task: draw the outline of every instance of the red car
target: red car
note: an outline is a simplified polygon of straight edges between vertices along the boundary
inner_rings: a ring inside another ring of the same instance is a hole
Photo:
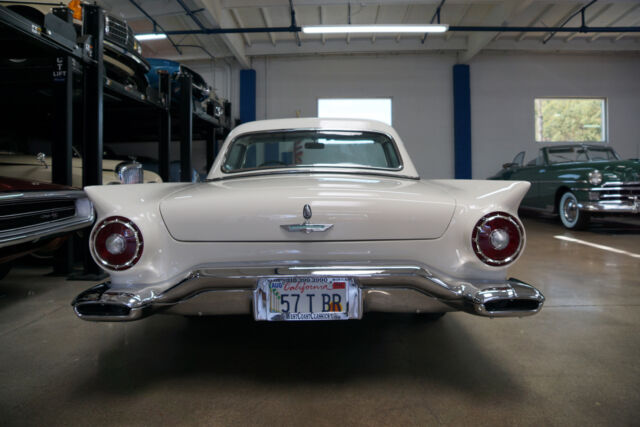
[[[93,222],[94,216],[92,204],[82,190],[53,184],[27,181],[12,178],[0,177],[0,280],[8,273],[11,267],[10,261],[37,250],[53,250],[60,246],[66,238],[66,233],[88,226]]]

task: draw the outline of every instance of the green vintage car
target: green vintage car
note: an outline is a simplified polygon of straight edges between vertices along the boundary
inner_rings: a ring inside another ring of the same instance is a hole
[[[564,227],[571,229],[582,229],[587,227],[592,216],[607,214],[623,214],[638,215],[640,211],[640,160],[622,160],[612,148],[599,145],[575,144],[544,147],[539,150],[538,156],[524,165],[525,152],[519,153],[511,163],[504,164],[502,170],[488,179],[529,181],[533,184],[522,202],[521,207],[558,213]]]

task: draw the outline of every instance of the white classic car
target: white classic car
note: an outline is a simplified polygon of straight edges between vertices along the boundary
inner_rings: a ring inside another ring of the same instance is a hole
[[[71,305],[81,319],[96,321],[131,321],[159,312],[187,315],[252,314],[256,320],[320,320],[359,319],[367,312],[441,313],[458,310],[489,317],[532,315],[540,311],[545,298],[537,289],[519,280],[505,278],[507,267],[517,260],[525,246],[525,231],[517,216],[518,205],[530,186],[528,182],[498,181],[421,180],[397,133],[389,126],[373,121],[326,119],[287,119],[251,122],[238,127],[229,134],[205,182],[87,187],[86,191],[95,206],[98,218],[91,235],[90,250],[96,262],[110,273],[111,279],[78,295]]]

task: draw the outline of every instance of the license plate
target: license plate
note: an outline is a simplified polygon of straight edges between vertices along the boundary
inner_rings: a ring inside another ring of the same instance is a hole
[[[261,279],[254,294],[254,313],[256,320],[283,321],[302,321],[343,320],[360,317],[360,291],[352,279],[341,277],[322,277],[318,276],[300,277],[294,277]]]

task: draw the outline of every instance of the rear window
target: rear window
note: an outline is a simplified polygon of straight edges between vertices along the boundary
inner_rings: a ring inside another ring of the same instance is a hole
[[[222,171],[229,173],[250,170],[285,168],[326,167],[347,167],[398,170],[402,167],[395,143],[389,136],[377,132],[297,130],[247,134],[237,138],[229,145]]]

